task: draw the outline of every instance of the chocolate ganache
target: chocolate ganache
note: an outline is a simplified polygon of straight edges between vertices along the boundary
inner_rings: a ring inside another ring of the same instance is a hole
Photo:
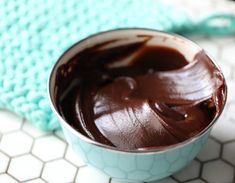
[[[85,49],[77,54],[65,64],[61,65],[57,71],[56,80],[56,104],[62,117],[74,128],[84,135],[95,141],[125,150],[130,150],[152,148],[167,146],[181,142],[197,134],[207,127],[213,119],[217,116],[223,105],[224,101],[224,78],[203,50],[197,53],[191,63],[178,51],[172,48],[168,47],[150,45],[146,44],[151,37],[143,36],[143,40],[126,44],[124,39],[121,44],[117,44],[119,40],[111,40]]]

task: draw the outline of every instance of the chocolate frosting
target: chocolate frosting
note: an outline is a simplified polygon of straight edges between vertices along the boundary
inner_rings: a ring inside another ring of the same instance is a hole
[[[174,49],[166,47],[148,45],[147,43],[151,37],[143,37],[142,41],[130,43],[115,44],[120,40],[112,40],[86,49],[77,54],[67,63],[59,67],[56,78],[57,96],[57,105],[62,116],[70,125],[84,135],[98,142],[126,150],[153,148],[161,146],[167,146],[181,142],[197,134],[209,125],[208,124],[219,114],[224,102],[224,79],[220,72],[211,61],[204,51],[201,51],[196,54],[193,61],[189,62],[181,53]]]

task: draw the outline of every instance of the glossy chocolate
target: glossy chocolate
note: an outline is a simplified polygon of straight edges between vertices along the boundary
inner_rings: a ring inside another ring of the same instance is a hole
[[[112,40],[86,49],[76,55],[67,63],[59,67],[56,78],[56,85],[57,89],[56,98],[57,106],[62,117],[72,126],[81,133],[95,141],[122,149],[127,150],[150,148],[175,144],[183,141],[195,135],[204,129],[219,113],[224,102],[224,79],[220,72],[214,65],[206,54],[202,51],[197,54],[192,62],[188,62],[182,54],[171,48],[157,46],[153,46],[146,44],[152,37],[142,36],[145,40],[136,42],[117,45],[114,44],[120,40]]]

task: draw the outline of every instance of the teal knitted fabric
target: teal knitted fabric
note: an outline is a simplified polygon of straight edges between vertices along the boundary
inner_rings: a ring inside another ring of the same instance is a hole
[[[70,46],[79,40],[87,36],[100,31],[104,31],[109,29],[129,27],[139,27],[152,28],[161,30],[178,32],[185,31],[191,31],[198,26],[199,29],[204,26],[205,30],[209,30],[206,23],[199,24],[189,19],[186,13],[176,9],[159,1],[147,0],[85,0],[83,1],[75,0],[2,0],[0,2],[0,107],[10,110],[27,119],[33,123],[38,127],[45,130],[52,130],[58,128],[59,124],[56,118],[50,109],[49,100],[47,96],[47,81],[51,68],[60,55]]]

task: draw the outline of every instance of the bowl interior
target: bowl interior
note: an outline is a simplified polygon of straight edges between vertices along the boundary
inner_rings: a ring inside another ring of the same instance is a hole
[[[57,115],[62,123],[66,125],[70,130],[81,138],[93,144],[110,149],[120,151],[115,148],[113,148],[103,144],[100,144],[89,139],[81,134],[75,130],[70,126],[66,122],[60,115],[56,103],[56,96],[57,88],[55,84],[56,80],[56,74],[58,69],[61,65],[65,64],[73,57],[78,53],[82,51],[87,48],[92,47],[99,44],[110,41],[115,40],[115,42],[110,44],[105,45],[100,49],[105,49],[113,47],[124,44],[141,41],[147,37],[151,37],[146,44],[163,46],[173,48],[177,50],[184,55],[189,62],[193,61],[194,58],[197,53],[202,50],[198,45],[187,39],[180,36],[174,34],[170,34],[154,30],[136,29],[119,29],[121,30],[116,30],[100,33],[87,38],[77,43],[67,50],[58,60],[54,66],[50,76],[49,83],[49,94],[53,110]],[[220,115],[223,109],[223,106],[220,113],[214,121],[212,121],[210,125],[194,137],[187,140],[178,144],[167,147],[167,149],[174,148],[189,143],[202,135],[209,130]],[[151,152],[162,151],[166,150],[164,149],[150,149]],[[227,95],[226,84],[225,82],[225,100],[224,104],[225,104]]]

